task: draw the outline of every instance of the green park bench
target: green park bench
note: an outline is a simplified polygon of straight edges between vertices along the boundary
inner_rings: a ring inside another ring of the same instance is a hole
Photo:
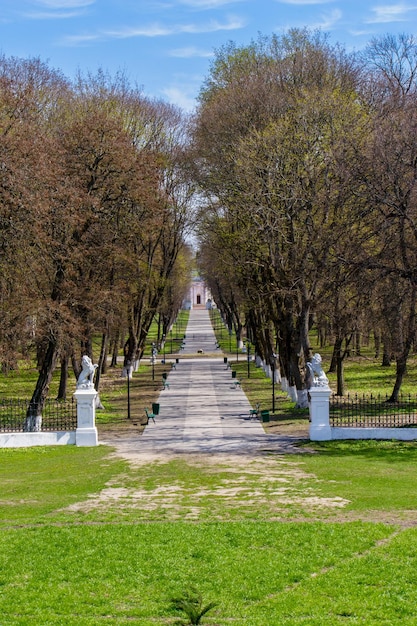
[[[145,412],[147,417],[147,423],[149,423],[149,419],[152,419],[155,424],[155,414],[148,409],[150,408],[145,408]]]

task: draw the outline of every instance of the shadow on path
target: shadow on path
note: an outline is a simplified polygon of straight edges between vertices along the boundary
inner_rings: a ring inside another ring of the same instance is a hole
[[[297,438],[266,434],[261,423],[256,419],[250,419],[251,406],[243,390],[234,385],[230,370],[224,365],[223,355],[216,347],[216,341],[207,310],[191,310],[186,333],[185,344],[175,370],[170,371],[167,379],[169,386],[159,394],[160,411],[154,424],[151,420],[143,434],[126,439],[107,437],[101,443],[115,446],[122,455],[128,457],[156,458],[171,455],[194,454],[264,454],[268,452],[281,453],[301,452],[295,446]],[[204,355],[218,352],[218,356],[204,356]]]

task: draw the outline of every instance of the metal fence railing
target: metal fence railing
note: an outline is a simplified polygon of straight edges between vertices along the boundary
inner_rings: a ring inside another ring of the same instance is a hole
[[[50,400],[46,400],[42,413],[41,432],[56,431],[71,431],[76,429],[77,425],[77,418],[76,403],[74,399],[68,401]],[[27,412],[30,406],[30,401],[19,399],[0,399],[0,432],[24,432],[26,420]]]
[[[417,427],[417,398],[410,395],[402,395],[397,402],[389,402],[389,396],[376,395],[359,395],[358,394],[340,397],[333,394],[330,398],[330,426],[339,427],[389,428],[396,427]]]

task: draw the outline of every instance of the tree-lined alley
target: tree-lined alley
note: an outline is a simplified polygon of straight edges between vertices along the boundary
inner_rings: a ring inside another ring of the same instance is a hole
[[[102,337],[99,375],[110,355],[123,346],[125,371],[129,373],[143,353],[150,325],[158,313],[162,332],[166,336],[188,288],[192,254],[186,241],[198,209],[198,264],[229,327],[251,340],[260,359],[278,369],[301,402],[306,361],[311,358],[310,333],[315,325],[321,341],[334,345],[332,367],[338,372],[338,394],[343,394],[343,364],[347,354],[360,351],[360,337],[373,336],[377,353],[385,364],[395,360],[397,377],[391,398],[398,397],[407,362],[415,344],[417,283],[417,207],[415,190],[417,167],[416,97],[417,43],[411,35],[373,39],[361,54],[351,55],[338,46],[331,46],[322,33],[294,29],[281,36],[263,37],[244,47],[231,43],[217,51],[203,86],[195,113],[189,118],[164,102],[150,101],[121,74],[111,78],[102,71],[81,76],[73,83],[37,59],[0,58],[0,358],[3,371],[16,367],[18,358],[36,350],[39,374],[27,427],[32,428],[42,408],[54,368],[61,364],[63,396],[69,364],[77,375],[81,353],[91,354],[93,337]]]

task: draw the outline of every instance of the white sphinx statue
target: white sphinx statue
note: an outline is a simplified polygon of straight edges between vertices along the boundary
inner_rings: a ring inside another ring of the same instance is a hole
[[[78,378],[77,383],[77,389],[90,389],[94,387],[94,383],[93,382],[95,371],[98,366],[92,363],[92,360],[86,354],[82,358],[82,370]]]
[[[322,365],[322,359],[320,354],[317,353],[312,356],[311,362],[307,362],[307,371],[308,377],[307,384],[307,388],[316,387],[329,387],[329,381],[326,375],[323,370]]]

